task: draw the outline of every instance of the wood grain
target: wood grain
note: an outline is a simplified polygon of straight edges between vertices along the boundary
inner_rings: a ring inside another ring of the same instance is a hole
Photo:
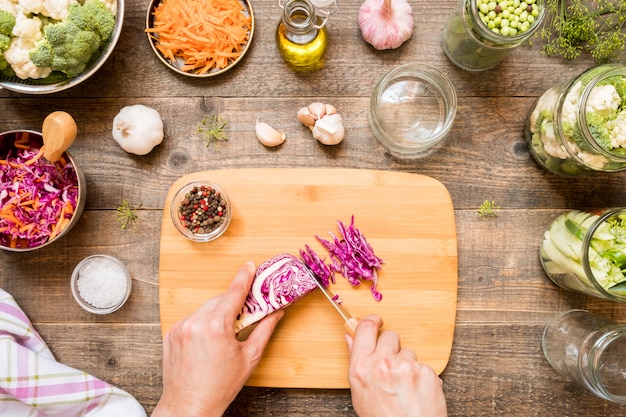
[[[453,201],[458,243],[458,291],[455,333],[449,362],[442,374],[450,417],[539,416],[599,417],[624,415],[623,407],[602,400],[554,372],[543,356],[540,343],[544,324],[551,316],[570,308],[586,308],[612,319],[626,321],[626,304],[608,302],[558,289],[547,279],[539,263],[538,246],[545,227],[558,215],[568,210],[626,206],[626,172],[571,179],[554,176],[537,167],[528,152],[523,130],[527,110],[544,91],[594,65],[589,55],[573,61],[542,55],[540,37],[517,49],[496,68],[482,73],[463,72],[445,58],[439,39],[442,27],[458,1],[409,0],[417,23],[412,38],[397,50],[376,51],[362,41],[356,19],[360,2],[342,2],[328,24],[330,41],[324,70],[310,74],[294,74],[280,58],[273,38],[280,11],[276,0],[254,0],[256,27],[253,45],[236,69],[209,81],[184,78],[166,69],[153,54],[143,30],[149,0],[126,0],[125,26],[113,55],[93,77],[73,89],[49,96],[27,96],[0,89],[0,132],[20,128],[39,130],[46,115],[55,110],[67,110],[78,123],[78,136],[70,150],[85,172],[89,190],[86,209],[76,227],[65,238],[43,250],[26,254],[0,252],[0,286],[16,298],[59,360],[89,371],[130,391],[150,413],[161,395],[161,331],[159,313],[159,244],[164,204],[170,185],[182,176],[198,171],[243,168],[296,168],[309,167],[375,169],[422,174],[444,183]],[[458,115],[443,148],[423,159],[404,164],[394,160],[374,138],[367,125],[368,100],[375,82],[386,72],[405,62],[421,62],[442,70],[452,81],[458,94]],[[227,416],[324,417],[354,416],[349,390],[245,387],[229,409]],[[102,252],[123,259],[133,275],[133,292],[125,307],[110,316],[96,317],[80,309],[72,299],[68,281],[73,268],[83,257]],[[141,103],[159,110],[165,125],[165,141],[147,156],[127,155],[111,138],[112,119],[123,106]],[[341,145],[327,148],[312,140],[309,131],[295,120],[296,109],[315,101],[334,103],[345,120],[346,136]],[[195,131],[202,116],[216,114],[227,120],[228,142],[208,147]],[[257,118],[287,132],[287,142],[279,149],[265,149],[254,137],[254,123]],[[122,230],[116,220],[116,209],[123,199],[142,204],[136,227]],[[481,221],[475,210],[486,198],[500,205],[496,218]]]
[[[328,231],[340,236],[337,220],[349,225],[353,215],[357,226],[385,263],[379,274],[379,291],[384,295],[381,302],[374,301],[367,283],[354,288],[339,275],[332,289],[355,317],[375,313],[382,316],[386,326],[401,334],[404,347],[414,350],[423,361],[441,373],[447,364],[453,339],[456,306],[457,272],[456,228],[450,194],[441,183],[423,175],[372,170],[251,168],[247,169],[206,171],[185,175],[172,185],[165,202],[160,246],[159,283],[162,332],[167,332],[173,324],[195,311],[204,301],[225,291],[233,277],[233,273],[247,260],[253,260],[257,265],[280,253],[297,254],[306,243],[325,259],[327,253],[315,238],[316,234],[329,240]],[[348,388],[347,372],[348,358],[345,346],[343,321],[320,292],[313,292],[288,308],[259,365],[247,384],[251,386],[312,388]],[[170,207],[174,194],[190,181],[215,181],[231,199],[232,221],[225,233],[215,241],[204,243],[192,242],[180,234],[172,225]]]

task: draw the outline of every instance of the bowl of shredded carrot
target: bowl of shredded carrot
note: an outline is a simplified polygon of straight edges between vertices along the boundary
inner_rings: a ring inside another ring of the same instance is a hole
[[[150,45],[160,61],[173,71],[186,76],[203,78],[219,75],[232,68],[242,60],[250,45],[254,34],[254,14],[249,0],[151,0],[146,17],[146,32]]]
[[[25,130],[13,130],[0,134],[0,249],[16,252],[24,252],[42,248],[58,240],[69,232],[81,216],[86,200],[86,181],[84,175],[66,150],[57,162],[48,161],[43,155],[43,139],[41,133]]]

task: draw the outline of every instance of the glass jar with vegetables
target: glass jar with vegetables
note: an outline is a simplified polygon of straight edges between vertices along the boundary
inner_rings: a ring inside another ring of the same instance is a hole
[[[495,67],[515,49],[529,39],[539,27],[543,18],[545,10],[543,0],[460,0],[458,7],[449,20],[443,31],[442,41],[443,49],[448,58],[457,66],[468,71],[481,71]]]
[[[282,19],[277,28],[276,35],[276,42],[280,53],[284,60],[295,69],[310,70],[320,69],[323,65],[323,59],[327,48],[328,36],[325,27],[329,17],[336,9],[335,0],[287,0],[284,5],[279,1],[282,11]]]
[[[540,247],[540,257],[544,271],[555,284],[565,289],[583,293],[608,300],[626,302],[626,236],[626,208],[615,208],[596,213],[591,213],[575,210],[558,216],[545,231],[543,241]]]
[[[537,100],[528,113],[525,130],[525,134],[531,155],[544,168],[551,173],[568,176],[576,176],[596,171],[612,172],[626,169],[626,66],[622,64],[607,64],[591,68],[569,81],[550,88]]]

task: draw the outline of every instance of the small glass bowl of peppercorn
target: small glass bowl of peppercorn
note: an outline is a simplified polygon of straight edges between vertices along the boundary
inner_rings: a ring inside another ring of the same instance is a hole
[[[230,199],[221,187],[209,181],[195,181],[182,186],[174,196],[171,206],[171,215],[173,223],[178,231],[190,240],[197,242],[209,242],[219,237],[225,232],[229,225],[232,217]]]

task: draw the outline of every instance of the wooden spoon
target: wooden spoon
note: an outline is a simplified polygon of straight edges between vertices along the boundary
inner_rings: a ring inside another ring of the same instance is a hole
[[[42,127],[42,132],[44,147],[43,152],[43,156],[52,163],[58,161],[65,150],[71,146],[77,135],[77,126],[72,116],[65,112],[61,111],[55,111],[47,116],[44,121]]]

